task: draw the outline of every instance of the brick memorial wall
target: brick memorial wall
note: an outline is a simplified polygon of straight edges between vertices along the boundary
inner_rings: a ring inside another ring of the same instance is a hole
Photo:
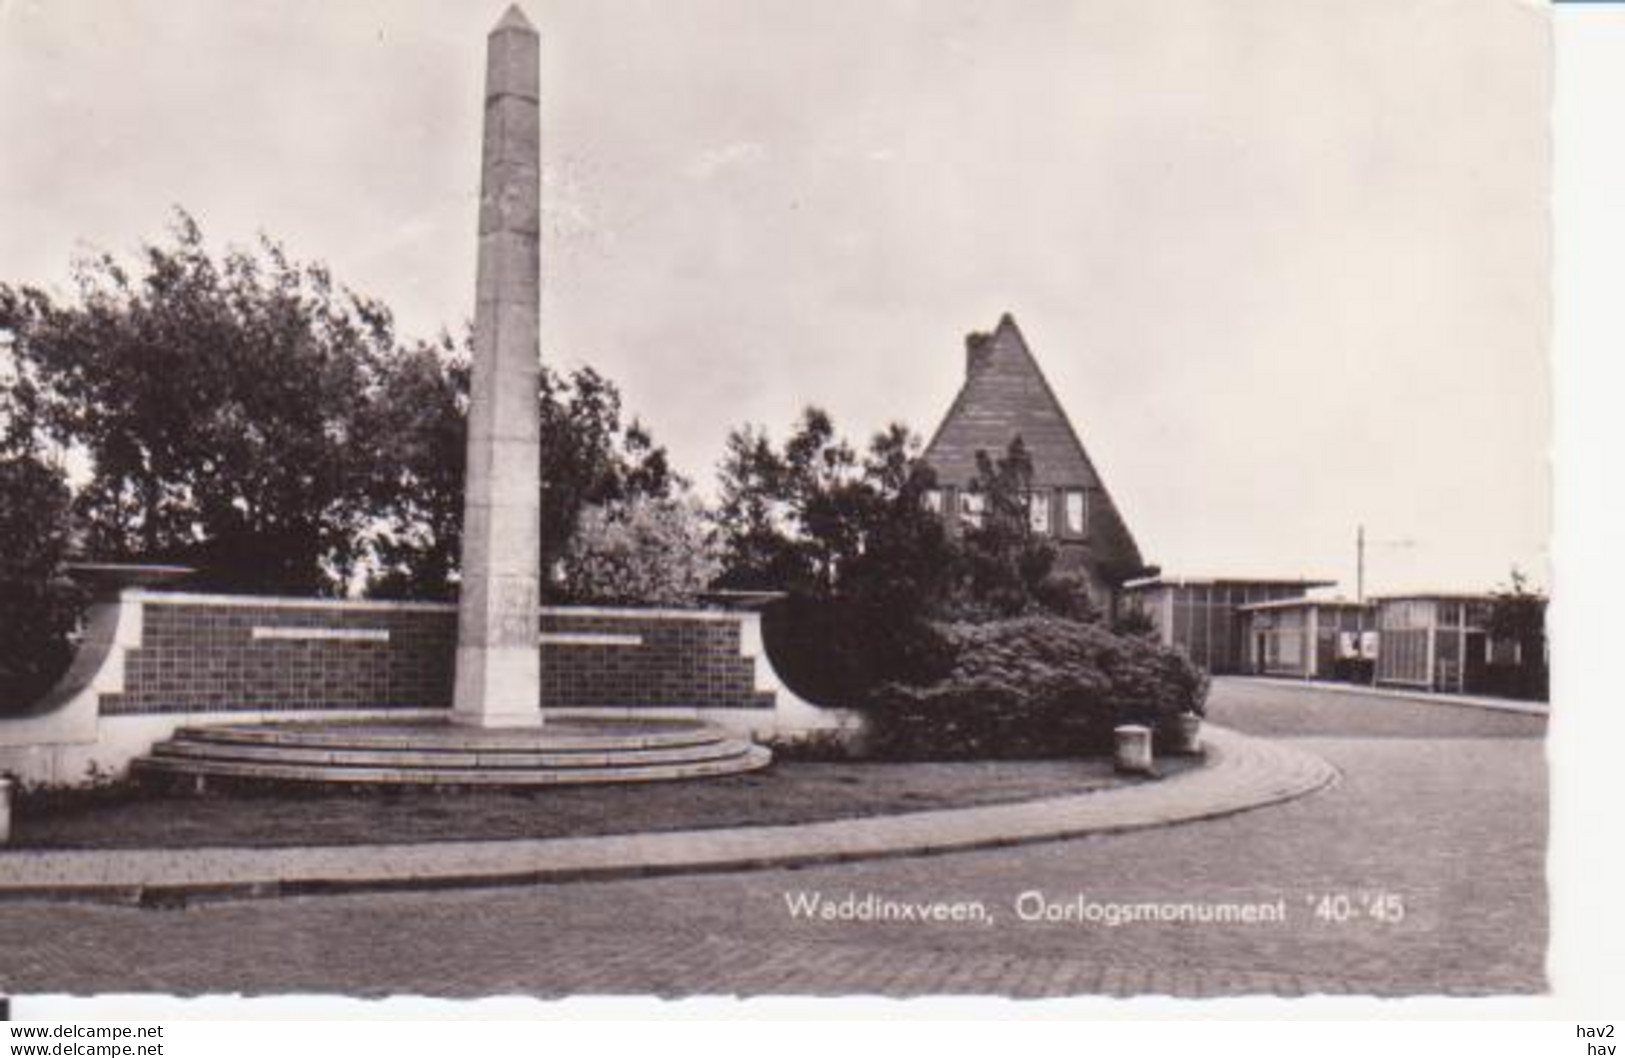
[[[555,708],[583,708],[629,706],[773,709],[774,692],[755,690],[754,662],[742,652],[740,615],[721,611],[639,611],[543,609],[542,618],[541,698],[544,705]]]
[[[126,651],[122,692],[101,695],[100,713],[109,716],[254,710],[258,712],[450,708],[457,619],[455,607],[441,604],[288,600],[144,593],[139,645]],[[550,708],[632,708],[773,709],[775,693],[756,689],[754,660],[743,653],[742,624],[754,616],[735,612],[558,608],[544,610],[541,617],[542,701]]]

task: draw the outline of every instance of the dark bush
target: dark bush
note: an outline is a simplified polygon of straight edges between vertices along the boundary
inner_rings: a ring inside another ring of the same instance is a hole
[[[70,637],[84,604],[81,590],[59,573],[68,549],[70,495],[62,472],[31,456],[7,457],[0,453],[0,717],[22,714],[55,683],[71,662],[74,650]]]
[[[1180,655],[1142,637],[1117,635],[1100,625],[1034,615],[993,622],[936,626],[946,660],[933,679],[916,683],[890,682],[868,696],[865,709],[871,723],[871,752],[882,759],[925,759],[1047,757],[1100,752],[1109,747],[1113,727],[1127,722],[1159,726],[1182,712],[1203,712],[1208,686],[1207,675]]]
[[[1112,621],[1112,629],[1116,634],[1128,636],[1154,636],[1157,631],[1157,626],[1147,611],[1136,606],[1128,606]]]
[[[887,605],[885,600],[846,597],[822,598],[795,591],[763,611],[763,631],[767,650],[780,677],[797,695],[825,707],[849,707],[864,700],[874,688],[891,681],[925,682],[944,669],[951,657],[944,653],[945,643],[927,623],[909,614],[907,606]]]
[[[1469,689],[1475,692],[1505,698],[1544,702],[1550,701],[1549,670],[1542,660],[1533,663],[1487,666],[1480,678],[1478,687]]]

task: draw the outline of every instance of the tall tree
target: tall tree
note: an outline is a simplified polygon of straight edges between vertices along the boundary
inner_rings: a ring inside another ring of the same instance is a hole
[[[624,421],[618,387],[590,367],[581,367],[564,376],[544,365],[540,397],[541,493],[541,563],[556,587],[562,561],[584,510],[590,506],[624,502],[640,498],[665,500],[685,483],[670,467],[667,455],[638,420]]]
[[[721,568],[710,525],[698,500],[690,495],[657,498],[641,495],[592,505],[584,509],[559,565],[561,594],[572,603],[688,606],[713,582]]]
[[[1546,631],[1546,599],[1531,587],[1527,575],[1514,566],[1507,582],[1495,592],[1489,611],[1486,630],[1494,641],[1517,644],[1518,664],[1502,669],[1496,676],[1501,682],[1498,691],[1522,698],[1545,700],[1549,695]]]
[[[831,417],[820,408],[806,408],[781,449],[775,447],[763,429],[747,425],[731,432],[726,441],[724,459],[719,471],[720,499],[717,516],[726,551],[726,583],[736,588],[779,588],[829,592],[835,589],[840,564],[855,553],[857,530],[850,517],[863,506],[865,488],[857,456],[849,444],[836,436]]]
[[[74,271],[79,303],[60,307],[38,289],[0,288],[0,326],[12,332],[17,353],[38,380],[44,429],[86,456],[92,475],[74,501],[87,549],[105,558],[178,560],[200,565],[208,585],[236,590],[335,593],[343,588],[355,567],[365,512],[352,438],[356,417],[394,343],[390,315],[381,304],[336,287],[324,267],[292,263],[279,245],[264,238],[255,252],[232,249],[218,263],[207,254],[197,223],[180,212],[169,245],[146,245],[139,277],[107,255],[79,263]]]
[[[863,457],[836,433],[827,413],[809,407],[780,448],[758,427],[737,428],[730,436],[720,473],[721,495],[716,516],[723,546],[724,586],[782,590],[790,596],[767,626],[791,682],[818,699],[847,700],[883,679],[896,678],[917,663],[928,638],[922,625],[940,604],[951,581],[955,558],[941,522],[927,507],[924,498],[934,479],[918,462],[919,441],[898,424],[873,437]]]
[[[83,602],[77,589],[61,576],[61,564],[71,542],[70,495],[62,469],[48,456],[38,424],[35,391],[13,357],[9,333],[0,342],[0,542],[0,664],[0,716],[19,712],[47,689],[68,664],[72,650],[68,639]]]
[[[383,367],[374,397],[360,411],[357,443],[362,446],[366,477],[367,594],[380,598],[449,600],[455,596],[461,531],[469,370],[468,359],[447,335],[436,344],[419,344],[405,350]]]
[[[364,421],[371,477],[368,492],[370,559],[369,594],[391,598],[454,598],[460,557],[469,372],[467,350],[444,338],[435,346],[419,345],[385,366],[378,395]],[[619,390],[589,366],[563,374],[544,364],[539,395],[541,478],[539,548],[545,595],[568,595],[563,565],[586,510],[640,500],[665,501],[686,484],[670,467],[666,452],[637,420],[623,420]]]
[[[968,490],[981,499],[978,519],[961,521],[957,536],[948,536],[942,519],[927,508],[926,496],[936,483],[928,468],[919,463],[919,440],[899,423],[876,435],[862,458],[836,434],[828,414],[809,407],[780,448],[758,427],[742,427],[730,433],[721,469],[717,519],[724,547],[724,584],[735,587],[776,589],[824,598],[888,597],[894,607],[906,604],[919,617],[981,620],[1040,611],[1081,619],[1096,618],[1081,580],[1058,571],[1056,546],[1031,528],[1029,506],[1033,469],[1025,444],[1018,436],[1002,454],[977,453],[979,472]]]
[[[0,332],[8,336],[14,367],[0,383],[12,405],[29,409],[31,427],[81,456],[90,473],[73,504],[84,551],[104,560],[174,560],[200,567],[199,586],[228,591],[336,594],[363,588],[385,596],[441,598],[454,594],[460,537],[468,383],[467,349],[447,339],[401,347],[386,306],[336,285],[323,265],[296,263],[273,240],[211,258],[197,224],[181,211],[166,243],[145,246],[133,270],[106,254],[75,266],[76,301],[61,305],[40,289],[0,285]],[[642,424],[625,421],[617,387],[589,367],[566,374],[545,369],[539,395],[543,522],[539,544],[545,570],[556,567],[587,505],[669,494],[679,479]]]
[[[969,489],[983,501],[979,523],[966,527],[960,541],[956,581],[951,594],[953,617],[980,620],[1044,612],[1081,620],[1095,620],[1098,616],[1081,577],[1057,570],[1058,551],[1051,540],[1033,531],[1029,510],[1033,473],[1032,461],[1022,438],[1017,435],[997,458],[985,451],[976,452],[978,472]]]
[[[720,500],[716,516],[723,545],[724,586],[781,590],[790,597],[767,628],[791,683],[817,699],[853,701],[884,680],[904,680],[940,662],[939,643],[930,626],[942,620],[985,621],[1024,614],[1047,613],[1078,620],[1098,620],[1081,578],[1058,571],[1055,545],[1032,530],[1028,510],[1033,466],[1020,437],[1001,454],[978,453],[979,474],[970,487],[982,500],[980,524],[963,524],[954,535],[926,502],[935,478],[919,461],[920,443],[904,426],[894,425],[874,437],[862,457],[836,433],[828,414],[809,407],[780,447],[759,427],[741,427],[730,434],[720,472]]]

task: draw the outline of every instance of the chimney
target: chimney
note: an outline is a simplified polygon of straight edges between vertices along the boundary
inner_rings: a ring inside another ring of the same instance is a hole
[[[966,335],[966,378],[970,379],[979,373],[990,363],[993,349],[992,342],[992,335],[984,332],[972,332]]]

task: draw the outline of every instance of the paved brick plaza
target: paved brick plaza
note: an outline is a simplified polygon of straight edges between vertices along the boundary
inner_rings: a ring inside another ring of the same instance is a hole
[[[375,894],[218,904],[168,912],[78,905],[0,904],[0,989],[12,991],[313,992],[440,994],[691,993],[908,994],[970,992],[1017,995],[1372,992],[1377,994],[1534,992],[1544,989],[1546,791],[1540,718],[1336,694],[1325,690],[1219,682],[1211,705],[1214,718],[1245,731],[1287,737],[1333,761],[1345,773],[1338,785],[1306,799],[1211,822],[1018,848],[785,871],[430,893]],[[1090,902],[1286,902],[1286,924],[1073,924],[1018,921],[1013,902],[1030,889],[1062,903],[1082,892]],[[981,901],[992,923],[832,922],[793,920],[784,894],[815,891],[837,899],[853,893],[900,901]],[[1339,924],[1316,920],[1309,901],[1318,894],[1400,898],[1404,919],[1384,922],[1361,916]]]

